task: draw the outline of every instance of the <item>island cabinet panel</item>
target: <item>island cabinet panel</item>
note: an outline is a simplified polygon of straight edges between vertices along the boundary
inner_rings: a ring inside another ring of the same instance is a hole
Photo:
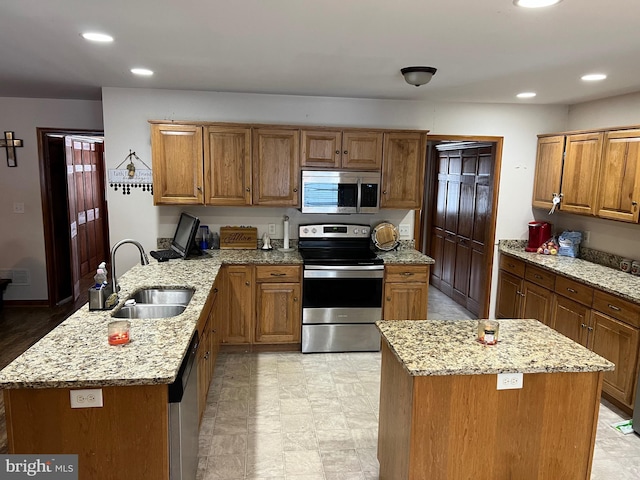
[[[204,159],[205,191],[205,204],[210,205],[235,205],[242,206],[251,204],[251,129],[238,127],[205,126]]]
[[[194,125],[175,125],[153,124],[151,128],[151,134],[154,193],[154,204],[176,204],[180,205],[195,204],[204,204],[202,158],[203,160],[203,127]]]
[[[378,454],[380,465],[380,480],[456,480],[460,479],[491,480],[525,479],[530,480],[588,480],[590,475],[602,381],[602,372],[524,374],[522,390],[497,390],[496,374],[469,375],[411,376],[391,351],[387,343],[383,341]]]
[[[147,386],[101,387],[104,407],[70,409],[70,388],[5,390],[4,394],[10,454],[79,454],[79,480],[135,480],[146,479],[169,480],[168,385],[149,385]],[[144,406],[144,408],[132,408],[132,406]]]
[[[564,134],[550,137],[541,137],[538,141],[537,154],[532,205],[539,208],[550,209],[553,204],[553,196],[561,193],[561,183],[565,138]]]
[[[253,151],[252,155],[253,169],[253,205],[279,206],[299,206],[299,153],[300,131],[295,129],[256,128],[253,131]]]

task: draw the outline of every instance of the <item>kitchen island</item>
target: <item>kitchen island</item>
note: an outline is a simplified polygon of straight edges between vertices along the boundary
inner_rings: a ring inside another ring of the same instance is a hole
[[[603,373],[614,368],[613,364],[537,321],[515,320],[500,320],[499,343],[491,346],[477,342],[477,321],[382,321],[376,323],[383,336],[380,410],[379,414],[378,457],[380,465],[380,480],[445,480],[467,479],[506,480],[589,479],[595,438]],[[504,373],[523,373],[522,388],[497,390]]]

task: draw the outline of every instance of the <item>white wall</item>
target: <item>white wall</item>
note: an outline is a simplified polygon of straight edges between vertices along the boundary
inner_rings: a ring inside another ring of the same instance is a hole
[[[504,136],[504,145],[496,238],[526,238],[527,224],[532,218],[531,200],[537,133],[565,130],[567,123],[567,107],[559,106],[451,103],[288,96],[134,89],[103,88],[103,101],[106,163],[108,168],[115,168],[132,148],[147,164],[151,160],[149,120],[187,120],[339,126],[429,129],[434,134]],[[156,237],[171,236],[181,207],[154,207],[151,194],[135,190],[128,196],[108,190],[111,244],[127,236],[141,241],[147,250],[155,248]],[[260,235],[268,223],[277,223],[279,227],[277,238],[282,236],[281,217],[286,214],[292,217],[292,237],[297,223],[322,221],[336,217],[302,215],[294,209],[197,207],[184,209],[200,216],[203,223],[214,227],[229,224],[258,226]],[[348,222],[374,223],[384,218],[396,223],[412,222],[412,215],[405,211],[386,211],[374,216],[349,216]],[[124,248],[117,258],[118,270],[123,271],[138,261],[135,248]]]
[[[7,168],[6,156],[4,148],[0,150],[0,269],[28,269],[30,276],[30,285],[24,286],[10,285],[5,293],[5,300],[47,300],[46,270],[38,152],[37,127],[88,129],[102,129],[102,118],[101,101],[11,98],[0,98],[0,136],[5,131],[15,131],[15,138],[23,140],[23,148],[17,148],[17,168]],[[13,202],[24,203],[25,214],[13,214]]]

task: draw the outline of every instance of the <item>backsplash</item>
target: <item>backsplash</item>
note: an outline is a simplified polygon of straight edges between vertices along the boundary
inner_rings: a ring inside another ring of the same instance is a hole
[[[400,240],[397,249],[398,251],[407,250],[415,250],[415,239],[409,240]],[[157,238],[157,249],[169,249],[171,245],[172,238]],[[283,239],[271,239],[271,244],[273,248],[283,248]],[[290,239],[290,247],[296,248],[298,241],[297,239]],[[261,238],[258,238],[258,248],[261,248],[263,243]]]

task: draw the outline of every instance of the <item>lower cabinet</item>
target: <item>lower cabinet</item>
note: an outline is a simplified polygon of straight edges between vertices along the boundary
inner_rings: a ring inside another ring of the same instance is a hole
[[[383,312],[382,319],[387,320],[427,320],[429,265],[386,265],[385,270],[385,276],[383,300]]]
[[[633,409],[636,389],[640,355],[640,306],[562,276],[557,276],[553,291],[530,282],[524,278],[535,278],[535,274],[539,273],[541,284],[550,285],[549,274],[520,260],[502,255],[500,262],[496,308],[496,318],[535,318],[615,364],[616,370],[604,373],[603,392],[629,411]],[[526,275],[530,270],[534,275]]]
[[[216,281],[210,293],[198,323],[197,329],[199,333],[199,344],[197,357],[198,367],[198,399],[199,417],[201,421],[206,406],[206,402],[210,384],[212,380],[219,347],[220,339],[218,322],[220,317],[218,313],[218,305],[219,281]]]
[[[222,344],[228,344],[237,345],[248,344],[252,343],[251,330],[253,311],[254,288],[253,283],[253,266],[241,265],[230,265],[220,268],[223,275],[223,293],[222,297],[224,308],[222,308]]]
[[[301,310],[300,306],[301,290],[300,283],[257,283],[256,308],[255,343],[299,343],[301,333]]]

